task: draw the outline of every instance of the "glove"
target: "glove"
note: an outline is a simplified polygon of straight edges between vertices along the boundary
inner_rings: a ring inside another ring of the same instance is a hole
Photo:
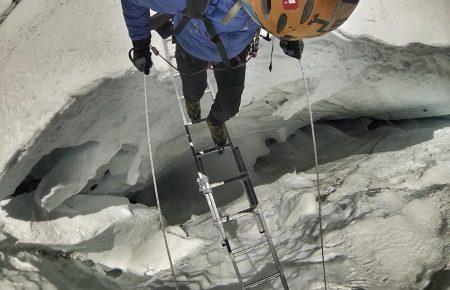
[[[130,53],[130,59],[136,68],[140,71],[147,75],[149,75],[150,69],[153,65],[153,63],[151,59],[150,42],[150,38],[145,39],[136,41],[132,41],[133,43],[133,54]]]
[[[297,59],[300,60],[301,58],[304,47],[304,44],[302,40],[297,40],[291,41],[282,39],[281,41],[280,39],[280,46],[285,54],[289,56]]]

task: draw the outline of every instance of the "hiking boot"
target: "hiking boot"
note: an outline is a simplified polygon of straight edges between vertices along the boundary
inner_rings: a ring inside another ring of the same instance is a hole
[[[193,123],[194,123],[198,122],[201,118],[201,108],[200,103],[198,100],[197,102],[193,101],[187,101],[186,99],[186,107],[187,113]]]
[[[211,121],[210,117],[208,117],[206,121],[208,126],[211,133],[211,136],[217,148],[221,148],[225,146],[226,144],[227,139],[226,137],[224,123],[215,123]]]

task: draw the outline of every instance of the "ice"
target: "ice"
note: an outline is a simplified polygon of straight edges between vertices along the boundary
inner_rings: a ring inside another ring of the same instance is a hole
[[[12,1],[10,0],[0,0],[0,15],[4,15],[3,14],[11,5]]]
[[[0,289],[158,289],[173,286],[156,208],[132,203],[125,196],[151,204],[152,197],[143,103],[143,76],[134,70],[127,57],[130,44],[120,10],[120,1],[35,0],[21,2],[0,28]],[[315,119],[323,121],[317,124],[321,192],[327,196],[324,205],[325,251],[330,289],[424,289],[432,281],[435,285],[448,284],[449,246],[450,122],[449,1],[384,1],[361,1],[354,15],[338,32],[307,41],[303,61],[310,86]],[[262,41],[260,56],[248,64],[247,84],[239,116],[229,122],[230,132],[243,152],[288,279],[292,289],[322,289],[316,184],[305,92],[297,62],[282,55],[275,40],[274,69],[268,72],[271,44]],[[152,142],[159,184],[163,191],[163,213],[172,226],[168,227],[168,240],[179,281],[191,289],[233,289],[237,287],[235,273],[219,240],[202,196],[197,193],[194,170],[167,65],[154,55],[155,68],[148,78]],[[249,219],[233,223],[229,228],[234,244],[243,247],[258,238],[256,226]],[[242,265],[244,277],[253,279],[271,271],[265,251],[254,254],[252,262]],[[227,206],[226,212],[235,212],[247,207],[241,192],[234,189],[218,194],[218,204]],[[193,130],[198,148],[210,146],[209,132],[200,127]],[[228,173],[231,163],[219,162],[210,168],[213,173]],[[432,117],[415,121],[380,122],[373,119],[393,120]],[[161,41],[156,35],[151,42],[164,53]],[[281,289],[278,281],[261,289]],[[203,98],[203,112],[207,111],[211,101]],[[5,6],[7,1],[0,1],[0,12]]]
[[[400,184],[392,188],[389,178],[397,176],[420,176],[422,172],[434,171],[431,165],[422,168],[412,169],[404,164],[388,161],[413,159],[416,163],[438,161],[448,165],[449,152],[446,148],[450,141],[444,132],[449,132],[449,128],[436,130],[434,138],[428,141],[396,151],[377,151],[385,144],[396,145],[400,138],[420,138],[422,129],[393,132],[379,140],[373,140],[376,152],[365,156],[350,157],[325,164],[320,169],[329,175],[322,180],[322,188],[333,182],[333,177],[339,176],[343,177],[343,182],[330,196],[324,205],[326,236],[326,251],[328,259],[334,262],[328,266],[330,275],[336,277],[329,280],[336,282],[342,279],[341,275],[347,275],[343,286],[357,286],[369,289],[378,289],[377,286],[392,289],[424,289],[423,281],[415,281],[417,274],[427,269],[425,276],[429,274],[431,268],[438,269],[445,266],[448,261],[445,248],[448,244],[449,238],[446,223],[448,216],[448,186],[450,178],[444,180],[445,186],[430,187],[428,183],[420,183],[419,187]],[[270,209],[265,208],[271,229],[279,229],[286,232],[286,237],[278,239],[279,251],[285,253],[289,249],[287,241],[308,241],[308,233],[318,234],[310,231],[318,223],[309,224],[307,219],[314,219],[318,213],[308,215],[308,211],[303,213],[297,208],[292,208],[291,204],[298,205],[315,204],[313,200],[313,189],[309,187],[295,190],[299,196],[293,196],[290,190],[281,188],[272,192],[265,191],[258,187],[257,191],[263,204]],[[313,271],[311,267],[300,270],[301,276],[297,279],[291,279],[291,285],[305,285],[300,289],[310,289],[303,281]],[[309,258],[302,258],[303,263],[319,262],[318,252],[311,252]],[[334,143],[334,151],[347,149]],[[322,157],[333,149],[321,149]],[[303,238],[296,238],[293,233],[303,234]],[[277,215],[272,216],[271,211],[275,206]],[[293,256],[284,258],[292,262]],[[427,156],[423,151],[434,152]],[[306,251],[299,249],[297,253]],[[275,230],[275,237],[279,233]],[[281,179],[287,180],[284,175]],[[352,282],[353,278],[359,281]],[[298,247],[303,247],[299,242]],[[291,180],[293,175],[289,174]]]
[[[418,0],[398,0],[394,1],[386,0],[379,1],[369,0],[360,2],[354,13],[347,22],[342,25],[342,29],[348,33],[356,35],[367,35],[378,39],[390,44],[399,46],[414,43],[421,43],[433,46],[450,46],[450,33],[447,27],[450,27],[450,20],[448,16],[450,9],[450,2],[446,0],[434,0],[425,2]]]
[[[150,275],[169,268],[161,231],[159,227],[159,218],[156,210],[140,205],[131,205],[126,198],[106,196],[89,196],[81,195],[72,197],[50,214],[33,207],[32,195],[26,194],[12,200],[5,200],[1,202],[0,218],[2,230],[7,236],[21,244],[33,245],[49,248],[55,251],[69,252],[83,260],[90,260],[112,269],[120,269],[139,276]],[[187,237],[185,232],[179,227],[173,227],[168,234],[169,245],[173,249],[172,253],[174,262],[178,263],[188,255],[194,255],[202,248],[202,240]],[[23,215],[18,214],[20,208]]]
[[[38,190],[37,201],[48,209],[52,209],[77,191],[88,192],[93,185],[95,194],[116,193],[124,195],[143,189],[148,181],[148,169],[143,102],[143,76],[134,71],[126,56],[130,45],[120,11],[119,1],[94,1],[82,5],[69,1],[40,1],[22,2],[8,20],[0,26],[2,62],[0,74],[1,95],[0,133],[4,141],[0,143],[0,195],[3,199],[13,193],[42,159],[56,150],[65,150],[95,142],[103,158],[90,159],[89,174],[81,175],[76,187],[62,194],[66,185],[57,183],[58,178]],[[368,39],[336,34],[308,41],[303,59],[312,94],[313,108],[317,119],[338,119],[365,116],[394,119],[437,116],[450,114],[448,101],[449,73],[448,49],[416,46],[394,47]],[[263,41],[260,57],[249,63],[246,89],[240,115],[228,125],[240,147],[252,147],[246,161],[251,164],[259,156],[266,154],[265,140],[273,138],[281,142],[294,131],[307,123],[307,113],[303,86],[297,62],[282,56],[279,49],[275,49],[273,73],[269,73],[267,69],[271,46]],[[167,67],[161,59],[154,57],[155,73],[148,77],[152,131],[158,174],[163,174],[180,161],[188,151]],[[203,146],[209,141],[208,133],[199,129],[197,143]],[[163,52],[161,41],[155,36],[152,43]],[[116,170],[117,162],[123,162],[124,168]],[[204,100],[204,112],[211,103]],[[54,39],[49,46],[48,35]],[[53,199],[38,200],[46,196]],[[61,172],[72,171],[69,167]],[[86,19],[81,24],[77,19]]]

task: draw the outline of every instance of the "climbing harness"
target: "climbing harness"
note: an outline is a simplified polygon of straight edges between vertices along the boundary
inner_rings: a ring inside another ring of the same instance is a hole
[[[172,81],[183,122],[188,142],[198,173],[197,181],[200,191],[205,197],[213,219],[213,223],[216,228],[221,241],[222,246],[226,249],[236,274],[241,289],[250,289],[271,281],[275,279],[279,279],[284,290],[289,290],[282,266],[277,253],[264,218],[249,174],[239,149],[232,141],[227,127],[225,125],[225,132],[227,139],[227,144],[222,148],[214,147],[202,150],[196,149],[192,136],[190,132],[192,126],[205,122],[206,118],[194,123],[188,122],[184,111],[183,104],[184,96],[182,96],[178,85],[181,74],[174,69],[172,75]],[[268,248],[271,254],[272,261],[276,268],[275,272],[267,276],[254,281],[246,281],[242,275],[238,266],[239,259],[262,248]],[[244,189],[249,206],[241,211],[223,216],[219,212],[213,193],[218,188],[236,181],[240,181]],[[225,225],[230,222],[241,218],[252,214],[259,232],[264,240],[247,248],[238,248],[231,242],[225,229]],[[207,175],[204,163],[209,155],[220,152],[220,150],[230,150],[236,163],[237,168],[239,172],[236,176],[219,181],[212,182]],[[165,53],[172,61],[175,57],[170,52],[169,45],[174,43],[167,39],[164,43]],[[214,90],[208,77],[207,82],[208,88],[204,93],[210,95],[214,100]]]
[[[159,50],[154,46],[150,45],[150,48],[154,55],[159,57],[182,76],[186,76],[199,74],[204,72],[208,70],[215,71],[219,71],[232,70],[244,67],[252,58],[256,58],[258,54],[260,41],[261,37],[268,41],[272,41],[269,35],[265,36],[260,35],[262,29],[258,29],[255,34],[255,36],[250,44],[249,57],[244,61],[240,61],[240,64],[234,66],[222,68],[208,68],[199,70],[195,72],[189,73],[185,73],[179,70],[173,63],[163,56],[161,55]],[[157,14],[151,18],[155,18],[156,23],[152,26],[152,30],[156,30],[160,35],[163,39],[167,41],[168,36],[164,37],[164,35],[168,35],[164,32],[159,31],[157,30],[166,24],[164,22],[172,19],[165,14]],[[133,64],[133,56],[134,48],[129,49],[129,59]],[[273,41],[272,43],[272,52],[271,59],[273,55]],[[271,65],[270,68],[271,71]]]
[[[203,69],[190,73],[185,73],[183,72],[176,66],[166,58],[162,56],[158,49],[154,46],[150,45],[150,47],[153,53],[154,54],[159,57],[171,67],[175,70],[181,75],[185,75],[186,76],[199,74],[201,73],[209,70],[214,71],[219,71],[232,70],[240,68],[246,66],[246,65],[252,58],[256,57],[257,53],[257,52],[253,54],[255,56],[251,56],[246,59],[246,60],[235,66],[234,66],[227,68],[209,68]],[[132,48],[129,53],[131,54],[131,51],[135,49]]]
[[[327,285],[326,270],[324,250],[324,238],[322,216],[322,196],[320,190],[320,177],[319,170],[318,153],[314,122],[313,114],[308,83],[301,60],[298,60],[302,76],[303,81],[305,86],[306,98],[309,114],[311,130],[311,134],[313,143],[314,157],[315,163],[316,179],[317,195],[319,216],[320,236],[322,265],[323,271],[323,278],[325,290],[327,290]]]
[[[256,33],[255,32],[255,36],[252,41],[250,45],[249,57],[250,56],[252,58],[256,58],[258,54],[259,50],[260,39],[261,37],[260,32],[261,34],[261,29],[258,29]]]
[[[170,250],[168,243],[166,229],[160,203],[159,194],[155,172],[151,142],[150,128],[148,103],[147,90],[147,81],[146,79],[147,77],[144,73],[144,95],[145,109],[146,123],[148,148],[148,152],[150,160],[151,170],[151,174],[153,182],[155,195],[157,203],[158,210],[162,232],[163,237],[168,258],[170,266],[173,279],[176,289],[178,290],[179,288],[171,255]]]

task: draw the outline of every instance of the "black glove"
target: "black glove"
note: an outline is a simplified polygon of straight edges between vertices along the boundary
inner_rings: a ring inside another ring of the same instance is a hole
[[[304,47],[304,44],[302,40],[297,40],[291,41],[282,39],[281,41],[280,39],[280,46],[285,54],[289,56],[300,60],[301,58]]]
[[[136,68],[140,71],[147,75],[149,74],[150,70],[150,69],[153,65],[151,58],[150,43],[150,38],[145,39],[136,41],[132,41],[133,43],[133,48],[132,50],[133,52],[132,55],[130,50],[130,59]]]

